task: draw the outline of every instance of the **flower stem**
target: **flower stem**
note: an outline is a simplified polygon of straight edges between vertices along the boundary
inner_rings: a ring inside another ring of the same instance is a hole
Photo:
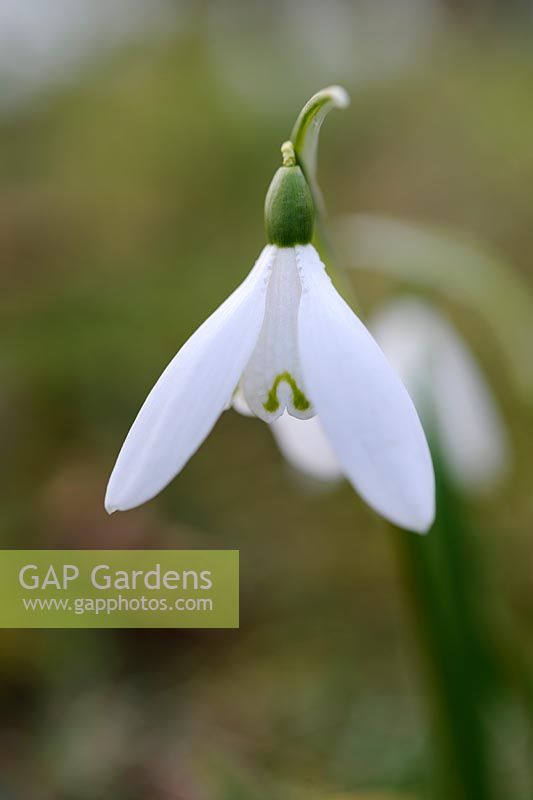
[[[488,800],[494,796],[492,791],[484,713],[493,684],[494,668],[491,655],[485,647],[484,626],[476,603],[478,578],[476,573],[477,559],[473,559],[470,548],[473,544],[458,498],[447,480],[445,472],[436,465],[437,493],[439,513],[434,527],[427,538],[395,534],[397,545],[425,663],[433,730],[434,768],[432,797],[459,800]]]

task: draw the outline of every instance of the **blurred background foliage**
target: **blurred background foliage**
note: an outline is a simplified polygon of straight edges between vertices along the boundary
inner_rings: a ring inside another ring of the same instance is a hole
[[[396,560],[397,538],[412,535],[391,530],[344,485],[330,491],[303,481],[286,467],[265,425],[228,412],[180,477],[158,498],[136,511],[107,517],[102,507],[105,486],[123,437],[147,391],[178,347],[246,274],[263,244],[263,197],[297,112],[311,93],[330,83],[344,84],[352,96],[351,109],[328,119],[321,140],[320,179],[330,216],[359,211],[460,228],[501,253],[526,283],[531,282],[533,157],[533,5],[527,2],[398,0],[371,2],[109,2],[45,0],[17,5],[4,0],[0,4],[0,226],[2,343],[0,349],[1,523],[2,547],[237,548],[241,550],[241,628],[237,631],[1,631],[0,689],[4,711],[0,725],[0,798],[42,800],[224,800],[307,797],[313,800],[381,800],[429,797],[429,709],[421,648],[406,608],[406,588]],[[533,628],[532,579],[531,407],[519,396],[492,330],[471,308],[425,288],[470,343],[489,377],[509,427],[514,463],[507,481],[484,497],[460,497],[458,529],[469,526],[484,589],[473,596],[490,620],[478,634],[497,651],[514,677],[487,705],[494,798],[531,798],[531,674],[526,666]],[[394,277],[362,272],[349,275],[365,315],[405,288]],[[516,658],[507,639],[509,631],[526,654]]]

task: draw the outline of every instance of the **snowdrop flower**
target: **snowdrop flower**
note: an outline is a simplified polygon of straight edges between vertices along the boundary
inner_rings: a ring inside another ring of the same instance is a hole
[[[334,288],[312,243],[314,207],[310,189],[289,141],[282,146],[283,165],[274,176],[265,201],[267,243],[248,277],[187,341],[163,373],[143,405],[125,441],[109,482],[105,503],[108,512],[133,508],[155,496],[179,473],[210,432],[218,418],[233,402],[270,425],[285,413],[302,421],[318,416],[322,430],[342,472],[368,504],[397,525],[422,532],[428,529],[434,517],[434,474],[426,439],[411,399],[371,335]]]
[[[458,486],[468,490],[478,490],[492,486],[505,472],[509,459],[509,448],[504,426],[488,386],[473,356],[467,346],[447,321],[427,304],[415,299],[406,298],[389,304],[374,316],[370,323],[370,329],[392,365],[398,372],[414,399],[427,430],[432,432],[450,476]],[[329,448],[329,444],[315,417],[313,428],[285,415],[271,426],[279,447],[290,464],[311,477],[324,481],[338,480],[343,474]]]

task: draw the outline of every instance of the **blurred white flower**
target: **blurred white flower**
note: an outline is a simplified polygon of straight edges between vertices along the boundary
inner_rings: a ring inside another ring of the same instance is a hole
[[[403,299],[389,304],[371,319],[370,329],[392,365],[397,371],[411,394],[427,430],[433,435],[450,476],[459,487],[469,490],[486,488],[502,477],[509,464],[509,449],[506,431],[490,390],[473,356],[465,343],[449,323],[428,304],[415,299]],[[336,480],[341,473],[340,467],[336,467],[326,439],[318,424],[312,431],[297,420],[282,418],[283,425],[276,423],[272,426],[278,445],[289,462],[309,476],[323,480]]]
[[[428,431],[433,430],[443,458],[451,476],[459,486],[475,489],[491,485],[504,475],[509,462],[509,448],[505,428],[489,387],[473,355],[466,344],[449,323],[428,304],[415,299],[404,299],[390,304],[373,318],[371,328],[375,337],[408,388]]]

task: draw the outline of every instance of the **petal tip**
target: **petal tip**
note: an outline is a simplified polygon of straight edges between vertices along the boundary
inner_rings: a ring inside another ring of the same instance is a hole
[[[397,527],[403,530],[424,536],[429,533],[435,520],[435,510],[434,505],[421,513],[411,513],[393,514],[377,507],[373,504],[368,504],[374,507],[375,511]]]
[[[435,520],[435,514],[433,513],[430,518],[422,522],[412,526],[411,530],[415,533],[423,536],[427,535],[430,531],[432,527]]]
[[[425,535],[429,533],[434,523],[436,514],[435,499],[435,493],[434,482],[433,485],[430,500],[425,508],[421,508],[417,516],[417,519],[409,526],[409,530],[420,535]]]
[[[117,495],[116,488],[111,486],[111,479],[107,488],[105,497],[104,502],[104,508],[108,515],[111,515],[118,511],[125,510],[124,505],[117,499]]]
[[[104,508],[108,515],[111,515],[116,512],[120,510],[117,504],[110,501],[106,495],[106,497],[104,501]]]

